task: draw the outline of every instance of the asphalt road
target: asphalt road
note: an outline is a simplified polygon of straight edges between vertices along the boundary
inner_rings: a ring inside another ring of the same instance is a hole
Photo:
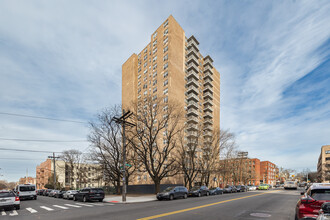
[[[149,219],[197,219],[250,220],[255,219],[294,220],[294,215],[295,205],[300,196],[300,191],[292,190],[288,191],[282,190],[271,190],[267,191],[259,191],[240,193],[226,194],[222,195],[197,198],[180,199],[171,201],[158,201],[130,204],[121,204],[101,203],[97,202],[87,203],[78,202],[39,196],[37,200],[29,200],[21,202],[21,209],[16,211],[7,211],[3,213],[0,212],[0,220],[5,219],[21,220],[44,219],[49,220],[72,219],[82,220],[83,219]]]

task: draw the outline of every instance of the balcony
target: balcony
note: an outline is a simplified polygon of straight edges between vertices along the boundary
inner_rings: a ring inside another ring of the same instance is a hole
[[[187,90],[189,94],[190,93],[193,92],[197,95],[199,94],[198,89],[194,86],[189,86]]]
[[[208,60],[206,62],[205,60],[203,65],[205,68],[210,67],[208,68],[213,68],[213,67],[212,63]]]
[[[187,41],[188,41],[188,45],[192,44],[199,45],[199,43],[197,39],[196,39],[193,35],[189,37]]]
[[[198,73],[197,73],[194,71],[190,70],[187,74],[188,75],[186,75],[188,79],[193,78],[197,79],[196,80],[200,79],[198,77]]]
[[[204,132],[204,136],[207,137],[212,137],[212,132]]]
[[[187,86],[194,85],[198,87],[199,86],[198,82],[199,81],[194,78],[191,78],[187,80]]]
[[[198,126],[194,124],[190,124],[192,125],[188,125],[187,131],[189,131],[198,130]]]
[[[203,105],[209,105],[213,106],[213,102],[212,98],[207,98],[209,99],[204,99]]]
[[[213,75],[213,68],[212,68],[209,66],[204,66],[204,73],[208,72],[209,73],[212,75]]]
[[[198,58],[197,58],[194,56],[189,56],[187,60],[187,62],[188,64],[193,62],[194,63],[198,66],[199,62],[198,63]]]
[[[204,125],[213,125],[213,120],[207,119],[209,120],[204,120]]]
[[[198,96],[192,93],[188,95],[187,98],[188,101],[192,100],[199,101]]]
[[[208,77],[205,81],[204,79],[204,86],[210,85],[209,86],[213,87],[212,83],[212,79],[211,81]]]
[[[208,112],[205,112],[203,116],[205,119],[213,119],[213,114]]]
[[[197,124],[198,122],[198,118],[193,116],[191,116],[187,118],[187,122],[189,123],[193,123]]]
[[[188,109],[187,113],[188,117],[193,115],[194,116],[198,116],[198,111],[194,109]]]
[[[192,70],[196,71],[197,74],[199,71],[198,65],[196,65],[196,64],[192,62],[193,63],[189,63],[187,67],[188,73],[191,69]]]
[[[188,108],[193,108],[198,109],[198,104],[196,102],[192,101],[188,102]]]
[[[204,62],[208,62],[213,63],[213,59],[208,55],[205,57],[204,58]]]
[[[206,131],[212,131],[213,129],[214,128],[210,125],[206,125],[208,126],[205,126],[203,130]]]
[[[213,79],[212,75],[208,72],[204,73],[204,80],[209,79],[213,81]]]
[[[198,60],[199,54],[198,56],[199,52],[197,51],[199,51],[197,47],[193,46],[192,46],[188,49],[187,54],[189,56],[195,56]]]
[[[204,92],[203,95],[204,99],[207,98],[213,98],[213,94],[209,92]]]
[[[185,136],[190,137],[197,137],[198,133],[195,131],[190,131],[192,132],[187,132],[187,135]]]
[[[211,106],[207,105],[208,106],[204,107],[204,112],[208,112],[212,113],[213,112],[213,108]]]
[[[204,88],[203,92],[209,92],[213,94],[213,88],[209,85],[205,85]]]

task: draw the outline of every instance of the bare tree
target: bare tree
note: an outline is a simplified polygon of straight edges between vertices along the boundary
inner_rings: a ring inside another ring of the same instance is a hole
[[[60,157],[65,163],[64,167],[60,167],[60,169],[63,169],[66,175],[66,183],[68,180],[68,184],[72,190],[75,186],[74,187],[74,182],[78,180],[79,184],[84,178],[85,180],[86,173],[82,171],[82,167],[81,165],[84,161],[83,155],[81,151],[73,149],[69,150],[63,151]]]
[[[194,182],[198,176],[201,172],[201,165],[202,161],[199,156],[202,143],[202,134],[201,129],[197,128],[198,129],[193,129],[191,125],[187,125],[184,130],[181,131],[180,136],[180,145],[179,143],[177,158],[178,156],[178,162],[184,175],[184,184],[190,189],[193,185]],[[191,128],[195,132],[194,135],[185,135],[185,131],[190,132]],[[192,126],[197,126],[196,124]]]
[[[176,159],[177,148],[179,144],[179,134],[182,128],[183,120],[182,108],[174,103],[169,103],[166,97],[159,97],[157,98],[149,96],[145,98],[144,103],[132,103],[134,114],[132,118],[132,122],[137,125],[131,129],[128,135],[128,140],[133,147],[138,161],[144,165],[138,170],[141,172],[147,172],[155,184],[156,193],[160,191],[160,184],[163,178],[176,175],[179,171],[179,166]]]
[[[97,117],[96,121],[90,123],[91,132],[88,138],[91,143],[90,158],[91,160],[95,161],[103,167],[103,171],[105,180],[111,182],[116,188],[118,194],[120,194],[120,187],[122,176],[122,169],[126,169],[126,182],[128,185],[129,178],[135,171],[137,166],[136,166],[134,158],[133,159],[132,154],[128,153],[126,161],[130,166],[124,165],[122,163],[122,130],[120,126],[113,121],[113,117],[120,117],[121,113],[121,106],[112,106],[114,107],[105,110],[100,113]],[[127,153],[131,151],[128,145]]]

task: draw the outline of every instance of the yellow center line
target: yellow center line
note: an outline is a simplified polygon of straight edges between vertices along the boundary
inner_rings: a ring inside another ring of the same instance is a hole
[[[253,195],[242,197],[237,198],[228,200],[220,201],[221,202],[212,203],[200,206],[184,209],[171,212],[161,214],[148,217],[137,219],[138,220],[147,220],[154,219],[167,216],[172,215],[189,211],[199,209],[216,205],[223,203],[225,203],[237,200],[253,197],[262,195],[268,193],[272,192],[270,191],[271,192],[266,192],[254,195]]]

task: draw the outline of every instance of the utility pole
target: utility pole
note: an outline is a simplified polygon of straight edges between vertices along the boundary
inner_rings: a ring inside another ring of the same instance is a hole
[[[54,173],[54,189],[56,189],[56,168],[55,159],[59,158],[60,157],[55,157],[55,152],[53,152],[53,156],[48,156],[48,158],[53,159]]]
[[[125,125],[132,127],[136,125],[127,121],[126,121],[133,113],[128,110],[128,112],[124,112],[126,111],[123,108],[123,113],[121,117],[119,118],[115,117],[114,116],[112,120],[116,121],[114,122],[122,125],[123,133],[122,142],[123,140],[123,163],[122,167],[123,177],[122,198],[122,202],[126,202],[126,144],[125,129]]]

